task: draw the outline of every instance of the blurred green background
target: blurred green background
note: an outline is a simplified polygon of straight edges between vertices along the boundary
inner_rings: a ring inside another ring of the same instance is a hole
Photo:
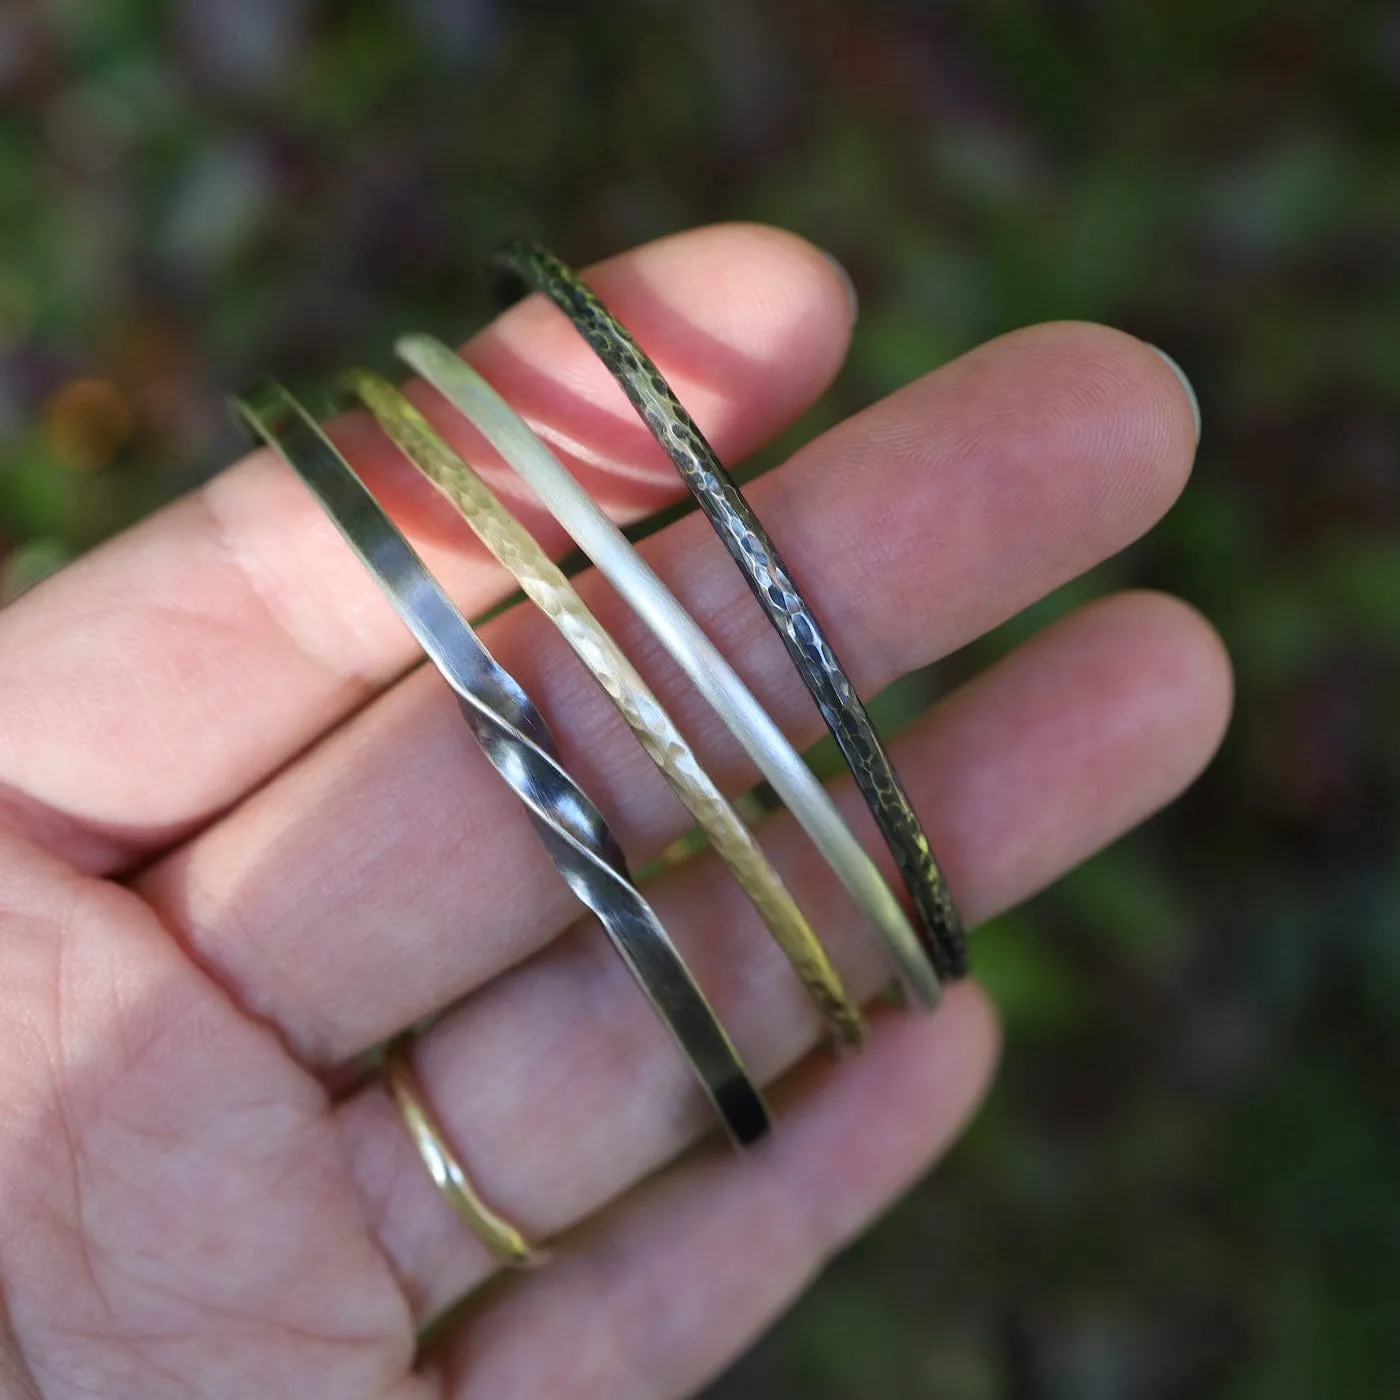
[[[1170,349],[1196,382],[1206,423],[1197,477],[1163,528],[1125,555],[883,703],[889,723],[1087,597],[1125,583],[1166,587],[1196,603],[1223,631],[1239,667],[1239,715],[1220,760],[1182,803],[976,939],[976,962],[1007,1016],[1006,1068],[985,1113],[945,1165],[713,1390],[715,1396],[1054,1398],[1400,1395],[1400,837],[1400,11],[1386,4],[1183,0],[1169,4],[795,0],[323,3],[318,0],[6,1],[0,14],[0,547],[6,596],[223,464],[240,448],[221,397],[265,367],[302,375],[385,354],[392,333],[414,324],[459,334],[490,313],[484,258],[501,232],[528,228],[578,262],[690,224],[739,217],[784,224],[834,251],[852,271],[863,301],[854,350],[840,383],[786,446],[999,331],[1053,316],[1105,320]]]

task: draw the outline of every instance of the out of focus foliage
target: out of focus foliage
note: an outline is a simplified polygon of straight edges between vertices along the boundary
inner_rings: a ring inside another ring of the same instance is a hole
[[[804,434],[1002,330],[1052,316],[1107,320],[1171,350],[1195,379],[1207,424],[1197,476],[1164,529],[949,665],[936,681],[947,685],[1088,595],[1127,583],[1171,588],[1200,606],[1223,631],[1239,668],[1239,717],[1221,760],[1183,803],[977,939],[977,963],[1007,1015],[1008,1046],[1002,1083],[970,1137],[892,1221],[859,1246],[715,1395],[1003,1397],[1369,1397],[1400,1392],[1400,827],[1400,16],[1386,4],[1229,0],[917,3],[855,0],[317,3],[312,0],[10,0],[0,11],[0,520],[9,593],[223,463],[237,449],[221,395],[265,367],[298,374],[385,355],[392,332],[413,324],[462,333],[489,312],[483,257],[504,230],[531,229],[580,261],[692,223],[742,216],[790,226],[833,250],[852,270],[864,303],[850,367]],[[886,703],[895,720],[928,685]]]

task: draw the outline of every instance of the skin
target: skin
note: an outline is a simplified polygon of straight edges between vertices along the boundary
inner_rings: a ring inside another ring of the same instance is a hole
[[[705,857],[658,879],[653,900],[757,1075],[775,1083],[776,1140],[748,1160],[719,1147],[681,1061],[601,937],[578,910],[384,601],[292,476],[258,453],[0,612],[0,1303],[0,1396],[10,1397],[629,1397],[668,1400],[701,1387],[787,1305],[828,1258],[928,1169],[975,1109],[998,1053],[994,1012],[974,983],[955,986],[932,1018],[876,1013],[867,1055],[838,1065],[813,1052],[822,1028],[799,982],[731,881]],[[943,655],[1129,543],[1159,519],[1185,483],[1196,444],[1192,408],[1177,378],[1149,346],[1103,327],[1055,324],[1009,335],[943,367],[815,440],[750,492],[864,693]],[[1136,593],[1092,604],[940,704],[890,746],[966,916],[973,924],[1027,896],[1178,794],[1214,752],[1229,712],[1229,665],[1211,628],[1179,601]],[[724,459],[739,461],[818,396],[844,357],[853,313],[840,277],[809,244],[769,229],[728,225],[666,239],[587,272],[645,343]],[[680,496],[680,482],[605,371],[558,314],[532,298],[473,340],[469,358],[539,425],[618,519],[635,519]],[[640,864],[683,831],[688,819],[545,620],[517,606],[484,628],[485,640],[552,718],[567,762]],[[500,1280],[413,1368],[416,1329],[495,1270],[428,1182],[380,1085],[348,1076],[345,1065],[402,1026],[462,998],[417,1050],[424,1087],[488,1199],[554,1250],[545,1270]],[[814,741],[821,721],[706,523],[690,518],[647,541],[648,555],[796,741]],[[508,594],[501,572],[364,419],[349,419],[337,436],[470,615]],[[889,976],[884,954],[788,818],[773,817],[759,835],[855,992],[869,998]],[[580,590],[656,688],[715,779],[735,793],[755,779],[744,758],[604,586],[585,575]],[[558,555],[566,543],[458,421],[420,385],[414,397]],[[864,833],[860,796],[838,783],[838,800]]]

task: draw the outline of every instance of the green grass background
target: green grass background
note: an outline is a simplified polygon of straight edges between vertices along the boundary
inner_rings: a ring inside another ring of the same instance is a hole
[[[503,231],[532,229],[578,262],[690,224],[734,217],[774,221],[829,247],[851,268],[863,301],[856,343],[838,386],[780,450],[997,332],[1052,316],[1106,320],[1169,349],[1195,380],[1206,421],[1197,477],[1165,525],[1138,546],[882,703],[890,726],[1072,605],[1122,584],[1167,587],[1195,603],[1221,628],[1239,667],[1239,714],[1218,763],[1174,809],[976,938],[976,963],[1007,1017],[1006,1069],[984,1114],[950,1159],[713,1391],[715,1397],[892,1395],[960,1400],[1366,1397],[1400,1394],[1400,873],[1396,811],[1400,744],[1400,14],[1385,4],[1183,0],[1173,4],[792,0],[326,3],[315,0],[11,0],[0,12],[0,550],[7,595],[209,473],[240,450],[221,397],[262,369],[316,376],[356,358],[385,363],[392,334],[413,325],[458,335],[491,312],[484,258]]]

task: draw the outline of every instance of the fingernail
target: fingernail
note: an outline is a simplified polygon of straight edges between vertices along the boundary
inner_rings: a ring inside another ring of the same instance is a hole
[[[823,250],[825,256],[837,274],[845,290],[850,308],[851,318],[853,322],[858,319],[859,311],[859,296],[854,283],[849,273],[843,264],[834,254]]]
[[[1161,357],[1177,377],[1186,393],[1191,406],[1195,426],[1197,442],[1200,440],[1202,424],[1201,413],[1198,399],[1191,382],[1182,368],[1170,355],[1159,347],[1144,341]]]

